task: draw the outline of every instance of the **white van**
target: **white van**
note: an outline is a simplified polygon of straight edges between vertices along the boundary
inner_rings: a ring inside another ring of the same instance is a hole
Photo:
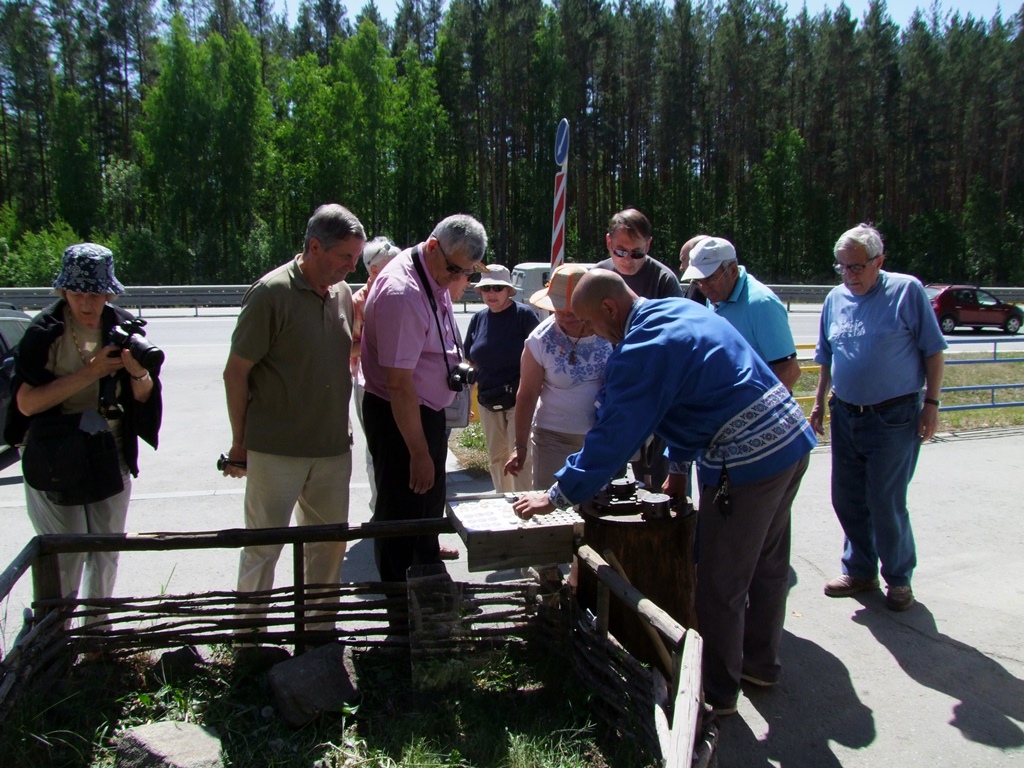
[[[551,267],[549,262],[523,262],[514,267],[511,274],[511,281],[517,293],[512,299],[532,307],[542,320],[550,313],[538,309],[529,304],[530,297],[537,291],[545,287],[550,279]],[[587,263],[580,265],[590,270],[596,265]]]
[[[527,303],[531,295],[545,286],[549,280],[551,268],[549,262],[524,262],[514,267],[511,273],[511,280],[516,292],[515,300]]]

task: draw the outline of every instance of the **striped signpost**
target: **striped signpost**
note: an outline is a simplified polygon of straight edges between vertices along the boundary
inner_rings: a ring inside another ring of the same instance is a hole
[[[566,194],[569,136],[569,125],[567,119],[563,118],[558,125],[555,144],[555,161],[562,169],[555,175],[555,187],[552,230],[551,270],[564,263]]]

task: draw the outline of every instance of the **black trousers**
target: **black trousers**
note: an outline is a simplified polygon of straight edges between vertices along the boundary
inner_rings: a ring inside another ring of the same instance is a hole
[[[656,435],[652,435],[652,443],[641,447],[641,460],[631,462],[634,478],[640,482],[645,482],[645,475],[651,475],[650,491],[660,493],[668,474],[668,460],[665,455],[666,443],[662,438]]]
[[[423,405],[419,407],[422,426],[434,467],[434,486],[424,494],[416,494],[409,487],[410,454],[393,416],[390,402],[366,391],[363,400],[363,422],[376,480],[377,497],[373,522],[389,522],[399,520],[435,519],[443,516],[446,502],[445,471],[447,448],[444,411],[435,411]],[[441,564],[437,535],[383,538],[375,539],[375,559],[381,582],[405,582],[409,566]]]

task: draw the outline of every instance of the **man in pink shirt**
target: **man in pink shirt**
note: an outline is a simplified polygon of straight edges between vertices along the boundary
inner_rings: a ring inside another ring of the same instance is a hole
[[[406,250],[390,262],[378,276],[366,301],[362,342],[362,365],[365,382],[363,421],[377,481],[378,494],[373,520],[379,522],[442,517],[445,503],[445,467],[447,452],[444,409],[452,400],[466,374],[458,367],[464,362],[447,286],[460,277],[479,270],[488,240],[482,223],[461,213],[442,220],[426,241]],[[376,563],[382,582],[405,582],[408,567],[441,563],[437,535],[376,539],[375,546]]]

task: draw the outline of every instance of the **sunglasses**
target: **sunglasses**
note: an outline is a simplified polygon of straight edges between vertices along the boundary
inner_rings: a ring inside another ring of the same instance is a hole
[[[470,276],[477,273],[475,268],[464,269],[459,265],[453,262],[449,259],[440,242],[441,241],[435,239],[446,264],[445,270],[450,274],[461,274],[466,276]]]
[[[646,251],[628,251],[620,249],[613,249],[612,252],[615,256],[622,258],[630,258],[634,260],[640,260],[645,258],[648,254]]]
[[[834,269],[837,274],[841,275],[845,272],[848,272],[854,275],[860,275],[868,265],[878,257],[876,256],[868,259],[868,261],[863,264],[843,264],[838,262],[834,264]]]
[[[506,288],[506,286],[496,285],[482,285],[477,288],[481,292],[487,293],[494,292],[500,292]]]

